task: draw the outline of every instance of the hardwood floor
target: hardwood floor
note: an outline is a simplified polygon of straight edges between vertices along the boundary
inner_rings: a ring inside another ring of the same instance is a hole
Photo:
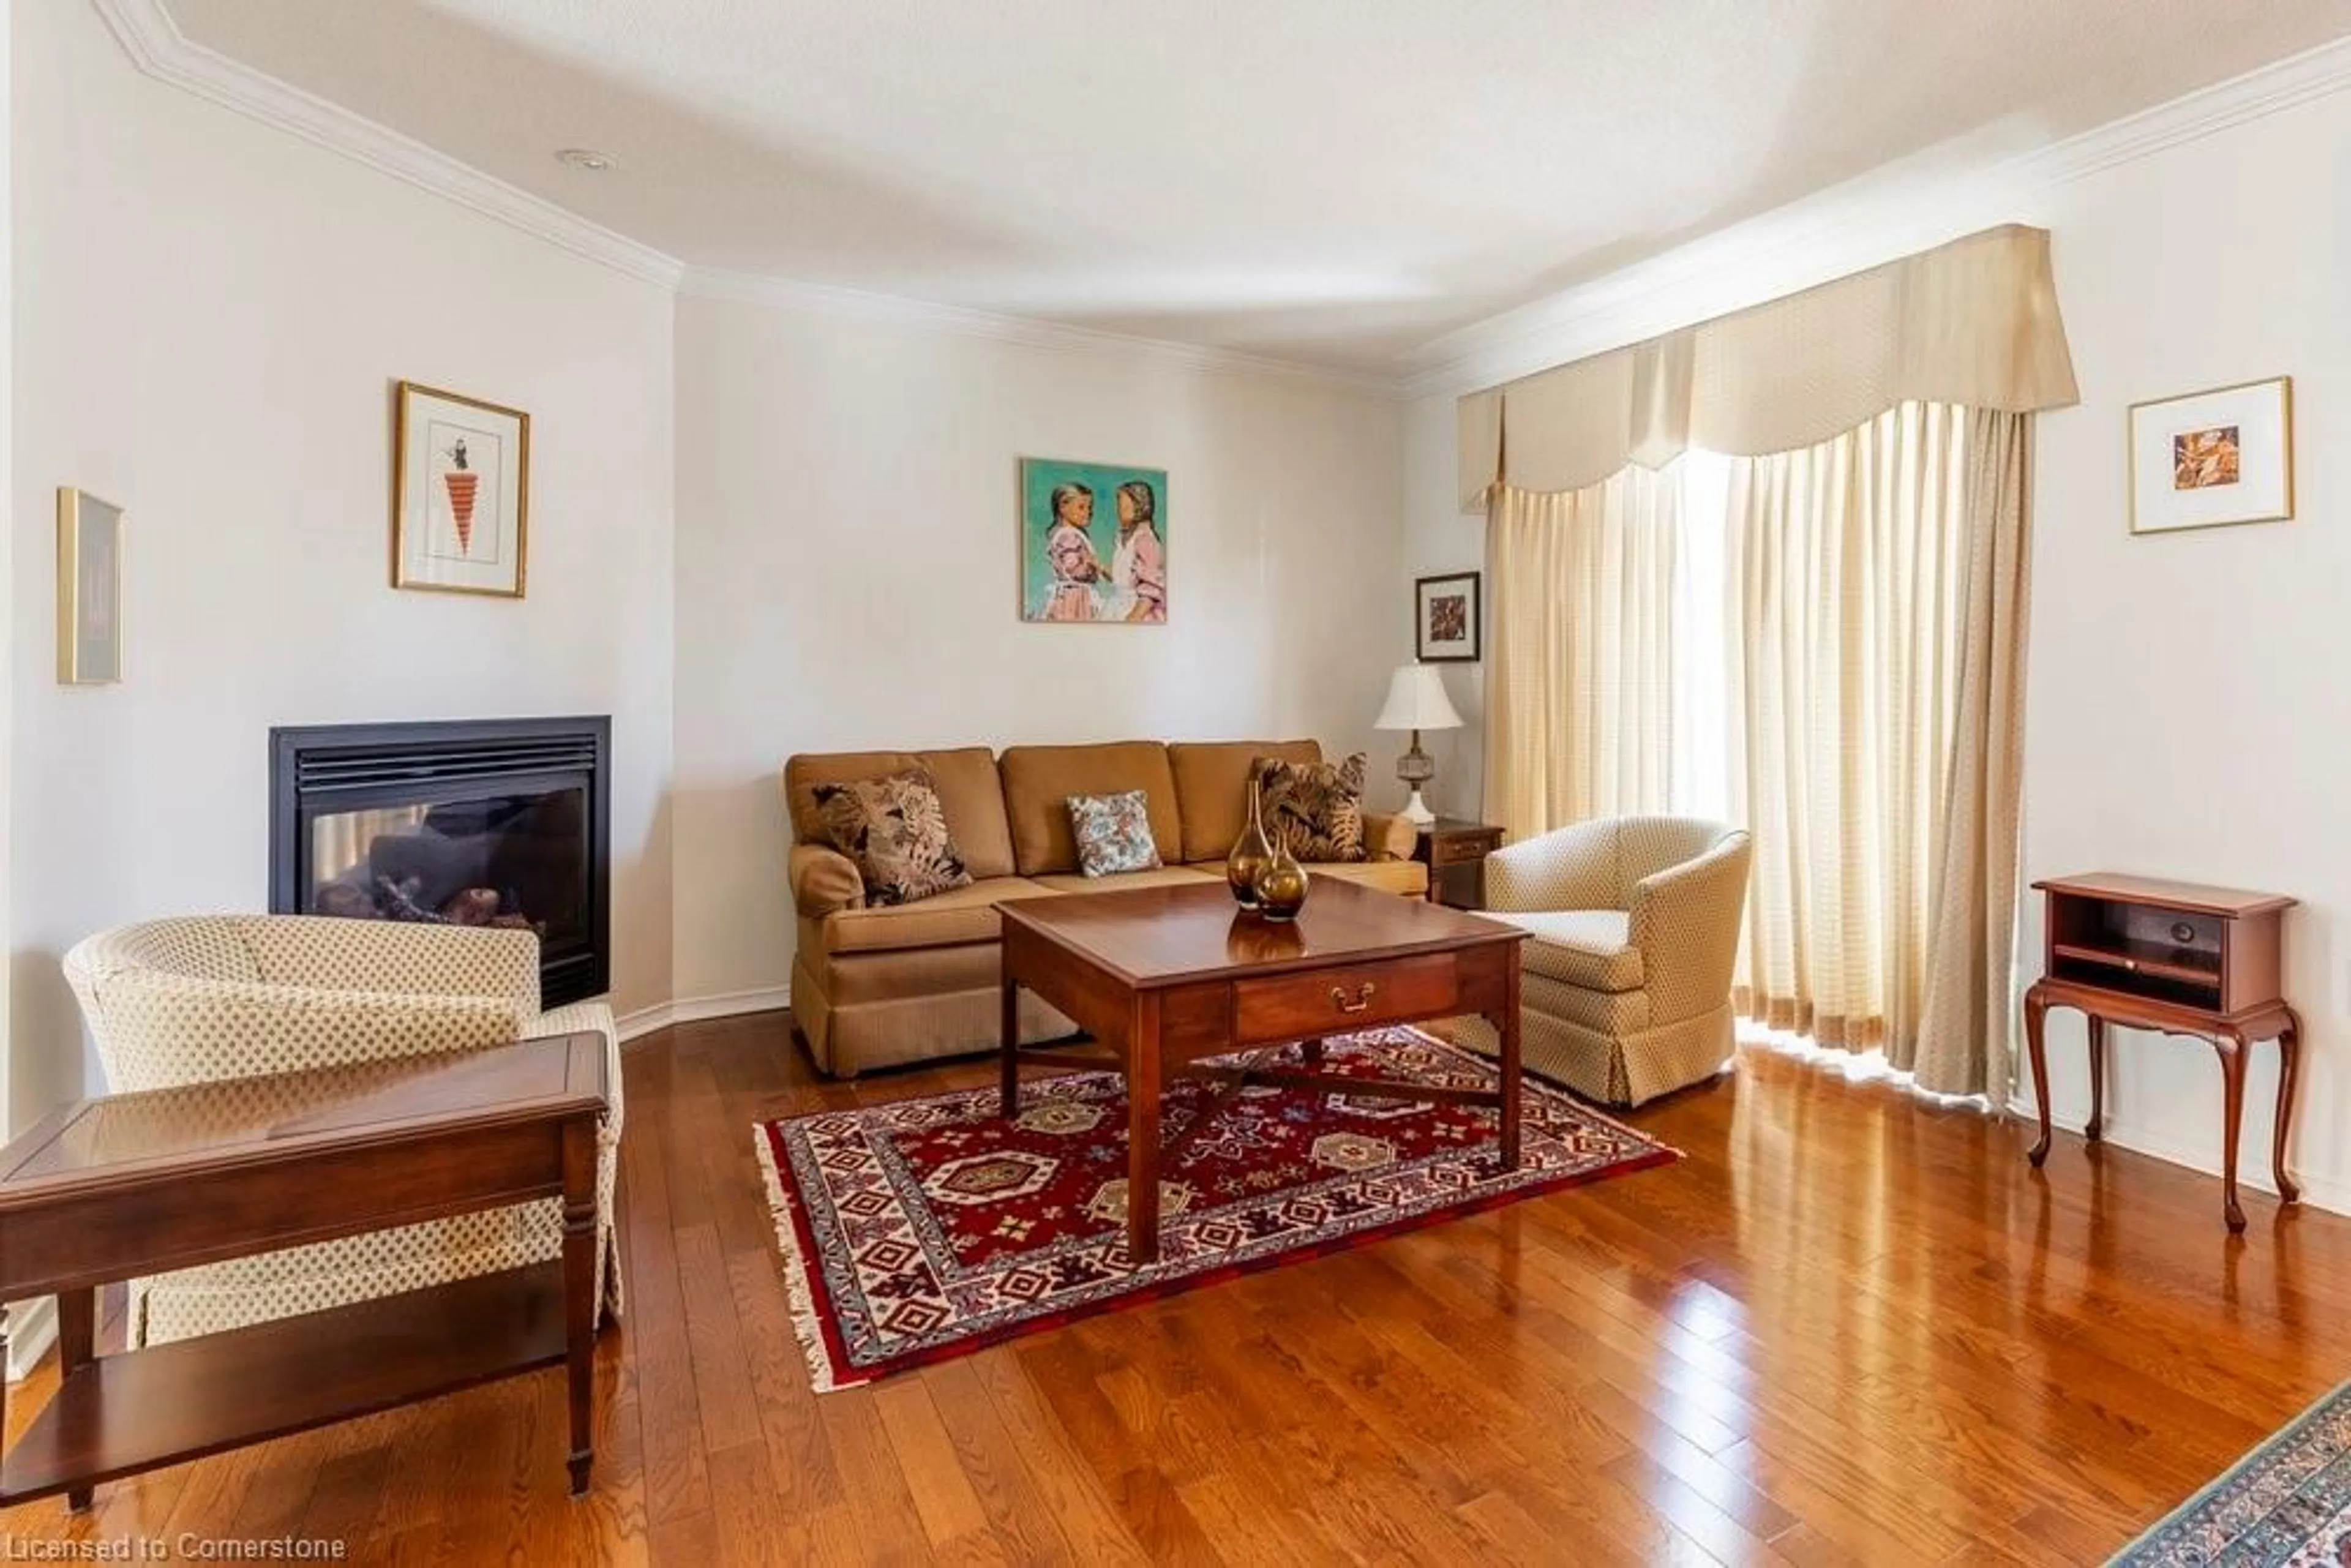
[[[749,1133],[756,1117],[987,1082],[986,1061],[830,1085],[816,1077],[776,1015],[684,1027],[630,1048],[623,1197],[629,1318],[600,1348],[596,1485],[576,1506],[564,1491],[561,1377],[550,1372],[104,1488],[84,1521],[47,1501],[0,1519],[10,1537],[332,1537],[359,1563],[1236,1562],[2096,1562],[2351,1371],[2351,1221],[2253,1198],[2248,1236],[2226,1236],[2213,1179],[2062,1136],[2043,1177],[2024,1165],[2025,1131],[1751,1051],[1733,1076],[1630,1117],[1687,1152],[1687,1160],[1087,1321],[872,1386],[814,1396],[792,1332]],[[12,1426],[47,1396],[46,1368],[12,1402]]]

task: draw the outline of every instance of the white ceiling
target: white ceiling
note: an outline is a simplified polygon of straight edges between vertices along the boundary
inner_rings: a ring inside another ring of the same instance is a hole
[[[825,284],[1353,369],[1393,371],[1437,336],[1896,160],[1983,160],[2028,150],[2351,32],[2348,0],[167,0],[186,37],[696,266]],[[599,175],[559,165],[552,152],[574,145],[611,152],[622,167]]]

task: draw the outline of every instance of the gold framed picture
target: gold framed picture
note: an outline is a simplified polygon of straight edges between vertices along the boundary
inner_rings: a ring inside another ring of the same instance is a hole
[[[57,678],[61,683],[79,685],[113,684],[122,679],[122,559],[124,511],[120,507],[73,487],[57,490]]]
[[[395,384],[392,582],[397,588],[521,598],[525,593],[530,417],[524,412],[402,380]]]
[[[2294,516],[2291,377],[2277,378],[2132,404],[2128,413],[2131,533],[2154,534],[2289,519]]]

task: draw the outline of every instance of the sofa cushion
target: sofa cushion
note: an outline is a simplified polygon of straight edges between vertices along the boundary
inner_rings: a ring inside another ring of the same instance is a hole
[[[1159,868],[1164,864],[1150,828],[1147,799],[1142,790],[1128,790],[1102,796],[1075,795],[1068,802],[1081,874],[1092,878]]]
[[[904,950],[998,941],[1001,936],[997,906],[1005,901],[1050,895],[1050,889],[1020,878],[1001,877],[976,883],[911,904],[838,911],[818,923],[815,934],[823,952],[831,954]]]
[[[815,785],[811,793],[831,845],[854,862],[871,904],[892,905],[918,901],[951,889],[969,885],[973,881],[948,831],[941,805],[926,771],[910,768],[874,779]]]
[[[1006,819],[1002,789],[992,751],[983,747],[914,752],[863,752],[797,755],[787,761],[783,786],[797,842],[826,842],[826,836],[816,816],[812,789],[816,784],[846,782],[918,767],[927,772],[939,798],[950,834],[973,878],[980,880],[1014,873],[1011,835]]]
[[[1215,868],[1169,866],[1095,878],[1071,873],[1047,874],[1033,879],[1038,885],[1060,894],[1097,894],[1194,883],[1204,881],[1223,882],[1221,864]]]
[[[1175,786],[1165,745],[1154,740],[1080,746],[1008,747],[1001,754],[999,768],[1017,871],[1022,876],[1078,872],[1079,862],[1068,810],[1069,797],[1141,789],[1146,797],[1154,841],[1164,862],[1175,859],[1182,841]]]
[[[1528,932],[1533,939],[1522,946],[1523,970],[1590,990],[1617,994],[1639,989],[1645,982],[1642,952],[1629,943],[1629,915],[1615,910],[1532,913],[1494,913],[1490,917]]]
[[[1283,742],[1176,742],[1166,747],[1182,821],[1182,859],[1187,862],[1223,862],[1245,826],[1250,763],[1261,757],[1310,766],[1322,760],[1319,744],[1311,739]]]
[[[1260,774],[1263,813],[1268,832],[1282,839],[1293,855],[1306,862],[1352,862],[1365,860],[1362,803],[1366,763],[1364,754],[1357,753],[1338,763],[1296,764],[1270,759]]]
[[[1427,889],[1427,867],[1423,863],[1410,859],[1371,862],[1308,863],[1304,867],[1312,875],[1324,876],[1415,898],[1424,896]]]

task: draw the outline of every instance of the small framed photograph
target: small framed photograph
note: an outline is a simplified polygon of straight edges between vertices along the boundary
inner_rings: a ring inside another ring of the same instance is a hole
[[[2147,534],[2289,519],[2294,516],[2291,378],[2279,378],[2134,404],[2129,411],[2131,532]]]
[[[122,561],[124,513],[120,507],[75,488],[62,487],[57,491],[57,679],[64,684],[115,684],[122,679]]]
[[[395,403],[392,586],[400,588],[521,598],[525,592],[530,416],[520,411],[404,381],[396,384]]]
[[[1481,577],[1477,571],[1416,579],[1416,656],[1422,663],[1476,662],[1480,658],[1482,630]]]

